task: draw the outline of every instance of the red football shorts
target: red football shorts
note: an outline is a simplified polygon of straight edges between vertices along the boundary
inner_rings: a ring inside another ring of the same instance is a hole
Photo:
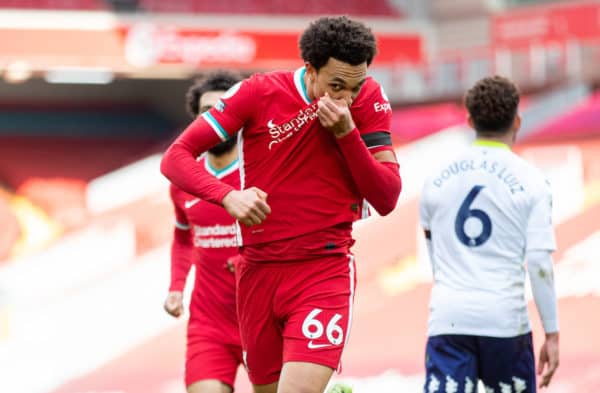
[[[203,326],[194,321],[188,325],[186,358],[185,373],[185,382],[187,386],[200,381],[210,379],[215,379],[232,387],[234,386],[236,374],[240,364],[242,364],[242,346],[224,342],[203,332]]]
[[[256,263],[240,259],[236,270],[238,313],[244,357],[250,381],[257,385],[268,384],[278,381],[283,363],[293,361],[308,362],[338,369],[343,349],[348,338],[352,317],[352,309],[356,280],[354,257],[350,255],[333,255],[322,258],[300,261],[273,263]]]

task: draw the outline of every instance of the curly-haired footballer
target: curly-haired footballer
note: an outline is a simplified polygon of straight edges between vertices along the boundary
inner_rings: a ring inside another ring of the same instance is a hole
[[[551,216],[551,191],[542,173],[510,151],[522,121],[518,115],[519,93],[517,87],[508,79],[496,76],[480,80],[468,92],[465,99],[470,124],[476,132],[476,140],[470,148],[439,167],[425,183],[421,198],[420,215],[430,254],[434,278],[431,298],[426,359],[426,391],[477,391],[478,379],[483,382],[486,391],[531,393],[536,391],[536,375],[531,331],[525,294],[525,259],[535,300],[546,334],[546,340],[541,349],[539,361],[540,386],[547,386],[559,363],[557,306],[553,280],[552,253],[556,247]]]
[[[185,372],[185,381],[188,393],[232,393],[237,371],[242,361],[242,350],[235,305],[235,279],[231,265],[238,252],[235,220],[221,207],[193,196],[171,184],[170,193],[175,212],[176,220],[171,251],[171,281],[164,309],[173,316],[178,318],[183,312],[183,290],[191,265],[195,265],[196,271],[194,289],[191,297],[187,336]],[[188,91],[186,98],[186,106],[190,115],[194,118],[212,108],[229,88],[242,79],[229,71],[216,71],[194,84]],[[230,139],[211,148],[196,164],[215,177],[239,190],[239,165],[235,139]]]
[[[364,198],[381,214],[388,214],[394,209],[401,190],[401,181],[390,137],[391,107],[381,86],[366,73],[377,51],[373,33],[363,24],[344,17],[325,17],[312,22],[299,39],[304,65],[293,72],[276,72],[256,75],[231,88],[216,106],[190,125],[169,149],[163,159],[161,171],[173,182],[191,194],[224,206],[239,223],[242,258],[236,268],[238,312],[245,362],[256,393],[322,393],[334,370],[339,367],[342,351],[349,335],[356,278],[354,258],[350,252],[352,223],[360,217]],[[219,142],[236,137],[240,146],[241,192],[221,182],[196,167],[195,157]]]

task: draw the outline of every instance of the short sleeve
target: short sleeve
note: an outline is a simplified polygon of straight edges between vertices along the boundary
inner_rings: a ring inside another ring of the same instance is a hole
[[[527,243],[526,247],[527,251],[540,250],[552,251],[556,250],[556,243],[552,219],[552,196],[549,184],[545,184],[536,194],[533,200],[533,205],[529,217],[527,227]]]
[[[257,81],[255,76],[233,85],[221,98],[214,107],[200,116],[209,124],[222,140],[227,140],[238,132],[246,123],[250,121],[255,111],[255,106],[257,102]]]

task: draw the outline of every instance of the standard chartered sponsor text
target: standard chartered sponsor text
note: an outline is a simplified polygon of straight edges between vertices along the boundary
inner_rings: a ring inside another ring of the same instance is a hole
[[[201,226],[197,225],[193,227],[194,237],[194,247],[211,248],[218,248],[237,247],[236,228],[235,224],[229,225],[221,225],[217,224],[212,226]]]
[[[217,224],[212,226],[200,226],[198,225],[194,226],[194,236],[215,236],[232,235],[236,235],[236,228],[235,224],[227,225],[221,225]]]
[[[237,238],[234,236],[230,237],[216,238],[215,237],[201,238],[196,237],[194,240],[195,247],[208,248],[218,248],[237,247]]]

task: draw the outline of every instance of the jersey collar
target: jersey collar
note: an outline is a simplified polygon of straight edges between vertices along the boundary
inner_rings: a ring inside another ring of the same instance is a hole
[[[296,89],[301,97],[305,103],[310,104],[311,102],[310,98],[309,98],[304,80],[304,78],[306,71],[306,67],[301,67],[294,72],[294,82]]]
[[[498,141],[485,139],[476,139],[473,143],[474,146],[487,147],[494,148],[498,148],[502,149],[511,150],[509,146],[506,144]]]
[[[225,167],[221,169],[217,169],[212,166],[209,161],[207,156],[205,159],[205,169],[216,178],[220,179],[230,174],[239,168],[239,159],[235,159],[235,160]]]

